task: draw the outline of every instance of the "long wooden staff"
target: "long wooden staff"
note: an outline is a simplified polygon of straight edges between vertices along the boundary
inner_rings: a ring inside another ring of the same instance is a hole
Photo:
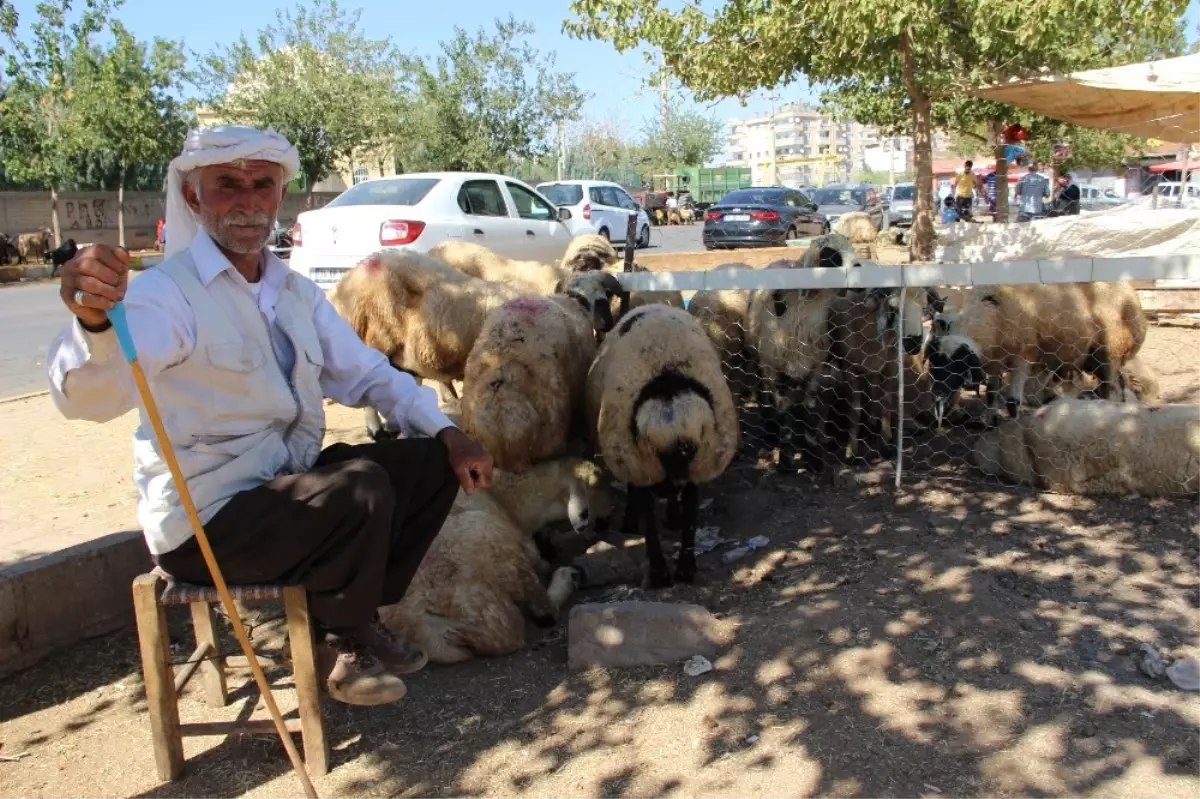
[[[152,426],[162,454],[165,459],[213,582],[217,590],[239,643],[248,662],[293,767],[308,799],[317,799],[317,795],[274,698],[273,694],[251,645],[237,608],[225,582],[206,535],[164,427],[144,372],[138,360],[136,349],[130,333],[123,304],[119,302],[106,314],[112,323],[124,356],[130,366],[141,401]]]

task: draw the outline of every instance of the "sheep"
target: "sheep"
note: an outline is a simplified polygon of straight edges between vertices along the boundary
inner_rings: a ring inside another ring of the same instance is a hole
[[[543,525],[566,518],[580,534],[589,528],[591,516],[604,510],[606,501],[599,469],[589,462],[571,457],[539,463],[521,476],[494,470],[492,490],[460,495],[422,562],[402,601],[379,609],[381,621],[390,629],[423,648],[432,662],[446,664],[465,661],[475,656],[502,655],[520,650],[525,644],[524,608],[539,626],[553,626],[565,601],[583,579],[578,569],[568,567],[555,570],[546,589],[544,582],[551,569],[538,553],[533,535]]]
[[[575,272],[598,271],[619,259],[609,240],[597,234],[585,234],[572,238],[559,264],[550,264],[533,261],[516,261],[502,256],[483,246],[472,242],[447,240],[430,249],[429,255],[468,275],[509,286],[522,295],[549,296],[557,291],[559,286]]]
[[[1085,495],[1136,495],[1148,497],[1195,496],[1200,489],[1200,404],[1153,406],[1063,398],[1033,413],[1006,421],[979,437],[972,454],[973,463],[983,472],[1055,492]]]
[[[696,213],[694,208],[689,206],[680,208],[679,212],[682,223],[688,225],[694,225],[696,218]]]
[[[675,290],[665,291],[632,291],[628,293],[626,313],[648,304],[660,304],[681,309],[686,307],[681,291]],[[623,263],[618,262],[605,267],[605,271],[614,274],[623,274]],[[610,302],[614,318],[620,320],[619,300],[615,298]],[[650,270],[634,262],[633,267],[633,272],[649,272]]]
[[[56,275],[61,267],[75,256],[79,250],[74,239],[68,239],[64,244],[51,251],[51,255],[52,269],[51,276]]]
[[[710,340],[721,356],[723,369],[730,384],[737,396],[744,397],[752,394],[756,381],[754,376],[756,368],[747,357],[745,349],[745,326],[752,292],[748,290],[702,290],[693,295],[686,307],[689,313],[699,320]],[[743,263],[726,266],[748,268]]]
[[[1013,372],[1006,403],[1011,417],[1016,415],[1024,401],[1026,381],[1036,367],[1057,371],[1071,369],[1095,375],[1100,382],[1099,395],[1104,398],[1116,398],[1122,381],[1121,367],[1141,349],[1148,327],[1136,292],[1128,282],[979,287],[967,297],[960,311],[943,313],[934,323],[935,339],[928,352],[935,393],[935,411],[940,429],[948,401],[962,386],[977,385],[986,379],[989,387],[987,425],[995,425],[1002,373]]]
[[[613,324],[608,305],[609,298],[621,289],[613,275],[604,272],[576,274],[564,293],[549,298],[519,297],[503,304],[489,315],[465,363],[462,408],[465,432],[493,457],[498,468],[521,473],[535,462],[565,453],[569,441],[581,432],[584,384],[596,350],[595,331],[607,331]]]
[[[668,497],[668,525],[681,531],[681,547],[674,577],[692,583],[696,574],[695,539],[699,484],[713,480],[725,471],[738,449],[739,438],[738,419],[729,388],[721,372],[720,358],[697,320],[684,310],[653,304],[633,310],[607,336],[588,374],[586,399],[587,429],[591,442],[614,477],[628,485],[623,529],[627,536],[644,531],[648,559],[647,586],[655,588],[673,584],[662,549],[654,516],[656,491]]]
[[[879,232],[868,214],[860,212],[852,212],[840,216],[833,227],[833,232],[845,236],[853,246],[853,248],[861,257],[875,259],[875,245]]]
[[[1093,375],[1081,374],[1072,369],[1052,371],[1040,367],[1035,369],[1025,384],[1025,404],[1031,407],[1038,407],[1063,397],[1098,398],[1098,382]],[[1125,388],[1123,401],[1156,404],[1160,398],[1158,378],[1154,370],[1136,356],[1125,363],[1121,371]]]
[[[902,295],[891,289],[845,290],[831,303],[829,310],[830,352],[835,370],[847,383],[850,404],[847,420],[846,460],[851,462],[857,455],[860,427],[865,401],[878,417],[882,440],[892,442],[893,417],[897,409],[899,368],[897,346],[901,342],[907,355],[916,355],[920,350],[924,336],[922,303],[917,298],[923,293],[916,290],[905,290]],[[901,295],[904,303],[903,330],[897,333]]]
[[[21,234],[17,238],[18,259],[20,263],[31,263],[44,261],[46,253],[50,250],[51,234],[50,228],[38,232]]]
[[[804,464],[818,470],[823,467],[820,446],[827,417],[825,403],[817,402],[823,387],[836,379],[827,361],[830,347],[829,313],[838,291],[829,289],[802,289],[778,290],[758,289],[753,292],[747,316],[745,341],[749,356],[758,368],[759,405],[768,446],[780,445],[779,468],[786,471],[793,470],[798,435],[804,443]],[[786,436],[780,428],[783,418],[789,422]],[[766,268],[784,268],[788,262],[777,262]],[[799,430],[802,424],[805,430],[801,437]]]
[[[8,265],[12,261],[16,261],[19,257],[19,253],[15,245],[8,235],[0,233],[0,266]]]
[[[372,254],[346,273],[332,292],[331,303],[367,345],[383,352],[396,368],[418,377],[438,381],[451,398],[458,398],[451,381],[462,378],[467,357],[489,312],[518,294],[509,287],[467,276],[434,258],[410,251],[390,249]],[[374,412],[368,408],[368,429]]]

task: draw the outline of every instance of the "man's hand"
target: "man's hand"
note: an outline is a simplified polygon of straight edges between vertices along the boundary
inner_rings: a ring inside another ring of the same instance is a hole
[[[60,297],[69,310],[77,317],[86,329],[103,329],[108,323],[106,312],[123,299],[127,287],[129,255],[123,248],[114,248],[101,244],[94,244],[81,250],[63,266],[60,282]]]
[[[480,488],[486,489],[491,487],[493,459],[459,429],[454,427],[446,427],[436,435],[446,448],[450,464],[466,493],[470,495]]]

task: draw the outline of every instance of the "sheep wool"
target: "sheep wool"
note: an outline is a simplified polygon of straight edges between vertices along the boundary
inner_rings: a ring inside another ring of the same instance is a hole
[[[370,256],[350,270],[339,282],[334,291],[332,304],[366,344],[384,353],[396,367],[422,378],[432,379],[447,384],[462,378],[466,360],[489,312],[517,294],[508,287],[470,277],[433,258],[410,251],[388,249]]]
[[[483,246],[473,242],[448,240],[440,243],[430,250],[429,255],[444,262],[460,272],[474,277],[508,286],[519,294],[545,296],[552,294],[568,273],[559,266],[532,261],[516,261],[506,258]]]
[[[653,304],[631,311],[606,338],[587,378],[587,427],[608,468],[618,479],[635,486],[653,486],[669,478],[662,459],[680,451],[687,453],[686,479],[692,483],[706,483],[723,473],[736,453],[739,440],[738,419],[729,388],[721,371],[720,358],[698,322],[684,310]]]
[[[462,410],[466,433],[493,457],[498,468],[521,473],[535,462],[564,453],[573,431],[580,431],[580,418],[587,372],[597,349],[591,319],[573,299],[561,304],[553,298],[521,297],[506,302],[489,315],[465,364]]]
[[[524,610],[543,627],[553,624],[564,602],[582,579],[577,569],[562,568],[550,575],[550,567],[539,555],[532,536],[539,526],[566,518],[579,533],[588,528],[590,512],[598,513],[596,498],[604,493],[598,468],[584,460],[567,458],[541,463],[518,477],[496,469],[491,490],[468,495],[460,493],[442,529],[422,561],[408,591],[400,602],[380,609],[380,618],[389,629],[412,640],[427,652],[432,663],[461,663],[477,655],[504,655],[521,649],[525,642]],[[543,583],[550,577],[549,591]]]
[[[571,273],[602,270],[619,261],[619,256],[608,239],[598,234],[582,234],[572,238],[560,263],[561,272]]]
[[[838,218],[833,228],[833,232],[845,236],[854,245],[874,245],[877,239],[878,232],[869,215],[861,212],[852,212],[843,215]]]
[[[730,385],[738,387],[738,393],[749,394],[756,381],[752,373],[752,367],[745,355],[745,328],[752,292],[748,290],[702,290],[693,295],[687,306],[687,311],[698,320],[721,357],[723,369]],[[723,268],[749,268],[742,264],[733,264]]]
[[[1041,409],[1004,422],[978,439],[971,458],[981,472],[1056,492],[1085,495],[1136,495],[1146,497],[1195,496],[1200,490],[1200,404],[1151,406],[1096,400],[1060,399]]]

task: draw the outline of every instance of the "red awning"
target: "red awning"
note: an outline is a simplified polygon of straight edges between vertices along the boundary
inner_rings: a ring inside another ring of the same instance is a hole
[[[1180,171],[1183,167],[1181,160],[1178,159],[1157,164],[1148,167],[1148,170],[1153,173],[1161,173],[1171,171]],[[1200,169],[1200,160],[1189,160],[1187,166],[1188,171]]]

